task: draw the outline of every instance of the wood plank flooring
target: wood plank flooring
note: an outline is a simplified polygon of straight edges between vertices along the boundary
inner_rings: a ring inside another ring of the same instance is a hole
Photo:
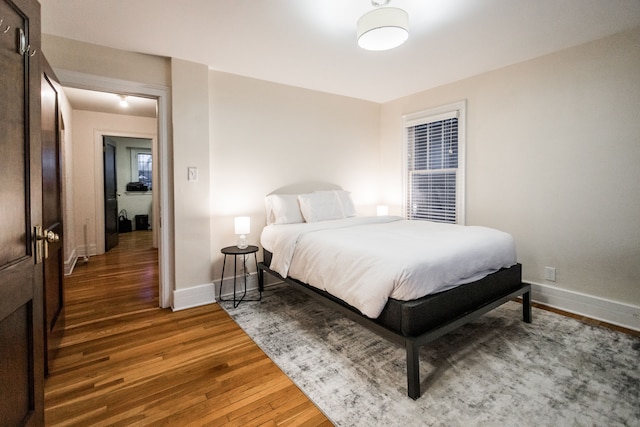
[[[156,425],[197,426],[204,425],[271,426],[297,425],[314,426],[332,426],[330,422],[319,410],[250,339],[217,304],[176,312],[158,308],[158,284],[157,251],[151,248],[151,231],[139,231],[120,235],[120,244],[106,254],[90,258],[88,264],[80,261],[71,276],[65,278],[66,325],[63,338],[45,385],[45,421],[47,426],[133,426]]]

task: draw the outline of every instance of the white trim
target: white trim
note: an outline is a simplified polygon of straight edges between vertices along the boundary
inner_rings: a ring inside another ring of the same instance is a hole
[[[173,291],[173,299],[172,310],[177,311],[209,304],[216,302],[215,297],[215,287],[213,283],[203,284],[187,288],[179,289]]]
[[[215,303],[219,290],[220,284],[220,280],[215,280],[214,282],[173,291],[173,301],[172,310],[177,311]],[[229,277],[225,277],[224,286],[224,292],[222,296],[225,301],[233,298],[233,276]],[[247,291],[258,289],[258,273],[250,273],[247,279]],[[236,281],[236,297],[239,298],[244,291],[244,277],[241,275],[235,277]]]
[[[406,217],[408,184],[407,145],[407,128],[424,123],[426,119],[437,121],[457,117],[458,119],[458,180],[464,190],[463,192],[458,191],[456,203],[457,207],[457,223],[462,225],[466,224],[466,125],[466,99],[426,110],[408,114],[402,116],[403,152],[402,162],[403,186],[402,216]]]
[[[77,257],[89,257],[93,256],[98,255],[96,244],[92,243],[88,245],[78,245],[75,250],[77,253]]]
[[[232,276],[230,277],[225,277],[224,288],[223,287],[224,293],[222,293],[222,297],[226,300],[233,297],[233,281],[234,277]],[[257,273],[249,273],[247,280],[247,291],[257,290],[259,286]],[[244,291],[244,278],[242,275],[238,275],[235,277],[236,281],[236,297],[241,296]],[[220,280],[215,280],[214,282],[216,291],[216,295],[218,295],[220,284]]]
[[[543,305],[551,307],[597,320],[609,323],[633,330],[640,331],[640,307],[589,295],[569,290],[559,288],[543,284],[531,283],[532,289],[532,300]]]
[[[403,121],[404,127],[408,127],[423,124],[427,118],[429,122],[436,122],[456,118],[460,118],[460,114],[459,112],[464,105],[464,101],[455,103],[425,111],[403,115]]]
[[[71,275],[74,269],[77,262],[78,257],[77,254],[77,250],[75,247],[72,251],[71,256],[70,254],[69,259],[64,262],[64,275],[66,276]]]
[[[159,307],[166,308],[171,306],[173,283],[173,270],[172,265],[174,249],[173,242],[171,238],[173,230],[173,220],[171,206],[171,178],[169,156],[170,150],[169,131],[169,116],[170,94],[168,87],[116,79],[56,68],[54,71],[59,80],[61,85],[84,89],[139,95],[156,98],[158,103],[158,134],[159,168],[159,213],[157,221],[159,232],[158,246],[159,252]]]

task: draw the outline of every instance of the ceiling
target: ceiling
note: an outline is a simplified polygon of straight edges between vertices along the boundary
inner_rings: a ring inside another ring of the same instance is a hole
[[[157,101],[153,99],[131,96],[126,97],[127,104],[126,108],[120,105],[120,95],[115,94],[68,87],[64,87],[63,89],[72,107],[77,110],[81,110],[117,114],[154,118],[157,117]]]
[[[40,0],[42,7],[42,29],[44,33],[120,49],[182,59],[208,65],[210,69],[381,103],[448,83],[640,26],[640,0],[391,0],[389,6],[403,8],[409,13],[410,37],[405,44],[395,49],[381,52],[363,51],[356,44],[356,22],[361,15],[374,8],[369,0]]]

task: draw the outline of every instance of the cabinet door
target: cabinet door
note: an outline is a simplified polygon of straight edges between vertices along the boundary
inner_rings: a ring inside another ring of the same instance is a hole
[[[38,245],[34,229],[42,220],[42,190],[40,139],[40,71],[39,67],[40,31],[40,9],[37,0],[0,0],[0,140],[0,397],[0,418],[2,425],[44,425],[43,368],[43,296],[42,291],[43,269],[37,253]]]

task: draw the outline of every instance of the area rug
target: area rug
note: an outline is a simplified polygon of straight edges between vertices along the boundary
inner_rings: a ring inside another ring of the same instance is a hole
[[[420,354],[421,397],[415,401],[407,397],[405,349],[378,336],[364,327],[285,284],[267,287],[260,302],[242,302],[235,310],[229,302],[221,304],[238,324],[325,414],[336,426],[640,426],[640,338],[583,323],[554,313],[533,308],[533,324],[523,323],[521,304],[510,302],[424,347]]]

